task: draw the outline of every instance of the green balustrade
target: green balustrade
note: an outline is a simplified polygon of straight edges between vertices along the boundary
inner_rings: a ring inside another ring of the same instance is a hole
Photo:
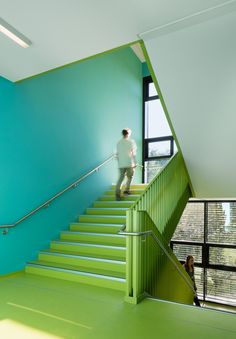
[[[140,197],[127,212],[126,235],[127,233],[127,258],[126,275],[127,279],[126,292],[126,300],[135,304],[147,294],[168,300],[188,303],[191,304],[193,297],[193,290],[191,285],[191,281],[178,262],[168,245],[171,238],[189,198],[191,197],[191,191],[188,176],[183,159],[181,154],[177,153],[154,179],[150,183],[144,192]]]

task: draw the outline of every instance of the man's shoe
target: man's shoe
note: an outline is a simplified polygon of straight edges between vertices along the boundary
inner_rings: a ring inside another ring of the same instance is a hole
[[[124,191],[123,194],[126,195],[130,195],[132,193],[129,191]]]

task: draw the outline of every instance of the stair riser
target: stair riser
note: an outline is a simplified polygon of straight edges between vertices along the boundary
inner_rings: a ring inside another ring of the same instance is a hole
[[[94,208],[130,208],[134,202],[135,201],[119,201],[109,202],[103,201],[105,202],[99,201],[95,201],[93,205]]]
[[[130,191],[132,192],[131,193],[136,195],[140,195],[145,191],[141,189],[135,189]],[[113,195],[113,196],[115,195],[115,191],[113,190],[108,190],[110,191],[106,191],[105,194],[106,195]],[[123,194],[122,190],[121,193],[122,194]]]
[[[101,217],[85,215],[79,217],[79,222],[94,223],[104,223],[121,224],[125,224],[126,222],[126,217],[124,216],[122,216],[118,218],[106,217]]]
[[[78,221],[70,225],[70,231],[62,231],[60,234],[60,240],[53,240],[50,245],[50,249],[39,252],[39,258],[27,264],[26,271],[28,273],[51,277],[60,279],[118,290],[125,291],[126,283],[125,279],[126,273],[126,238],[117,234],[126,224],[126,213],[145,190],[147,186],[132,184],[131,188],[132,195],[122,195],[121,201],[116,201],[115,192],[115,185],[101,197],[93,203],[93,207],[88,208],[84,214],[79,216]]]
[[[111,208],[109,209],[110,208],[105,209],[101,208],[102,209],[94,209],[96,210],[88,209],[86,210],[86,214],[91,215],[111,215],[126,216],[126,210],[115,210]]]
[[[100,247],[80,246],[71,244],[55,243],[51,243],[51,249],[52,249],[60,251],[70,251],[75,253],[79,255],[84,255],[96,257],[97,254],[99,257],[111,259],[125,260],[126,252],[125,248],[120,249],[104,248]]]
[[[116,199],[114,195],[103,195],[105,196],[102,196],[97,200],[102,201],[116,201]],[[139,199],[140,196],[138,195],[132,196],[134,195],[130,195],[128,196],[122,197],[122,201],[137,201],[135,200]]]
[[[125,289],[125,282],[116,281],[103,279],[104,278],[100,278],[88,276],[81,276],[76,274],[65,272],[58,271],[54,270],[49,270],[41,268],[27,266],[26,268],[26,272],[29,273],[44,276],[56,278],[80,283],[109,288],[116,290],[124,291]]]
[[[87,226],[77,225],[72,225],[74,224],[70,225],[70,230],[73,231],[88,232],[101,233],[105,233],[116,234],[121,230],[122,226],[116,226],[118,227],[112,226],[93,226],[85,225]]]
[[[145,190],[148,185],[149,184],[132,184],[131,186],[130,184],[130,189],[132,192],[132,189],[138,189]],[[115,184],[112,184],[112,190],[115,190],[116,186]],[[125,185],[122,185],[121,189],[124,190],[125,190]]]
[[[88,273],[90,268],[91,269],[96,269],[101,270],[100,274],[104,274],[103,271],[107,271],[123,273],[125,278],[125,271],[126,267],[125,263],[120,263],[120,264],[101,261],[89,260],[85,258],[85,259],[69,257],[70,256],[60,256],[49,254],[40,253],[39,256],[39,260],[60,264],[66,264],[76,266],[83,268],[85,268]]]
[[[79,234],[73,234],[72,232],[70,233],[61,233],[60,239],[62,240],[77,241],[86,243],[90,243],[106,245],[115,246],[125,246],[126,244],[126,240],[124,237],[120,237],[115,235],[111,237],[109,235],[108,237],[104,236],[88,235],[87,234],[85,235],[81,233]]]

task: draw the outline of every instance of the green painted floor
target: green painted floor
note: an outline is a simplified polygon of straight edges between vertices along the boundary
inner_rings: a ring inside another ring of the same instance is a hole
[[[118,338],[125,339],[139,338],[172,339],[231,339],[236,338],[236,315],[216,311],[152,300],[145,300],[137,306],[125,303],[123,299],[123,292],[77,284],[72,282],[37,276],[22,273],[18,275],[0,279],[0,339],[50,339],[55,338],[78,339],[94,338],[99,339],[114,339]]]

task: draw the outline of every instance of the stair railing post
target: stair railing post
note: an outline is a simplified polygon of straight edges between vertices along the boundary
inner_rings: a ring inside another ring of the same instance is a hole
[[[138,236],[127,236],[126,239],[127,250],[126,259],[126,295],[125,299],[127,302],[136,304],[142,299],[144,294],[143,273],[143,259],[142,255],[143,237],[136,235]],[[134,210],[127,211],[126,232],[129,233],[138,233],[142,231],[142,226],[144,219],[143,213]]]
[[[128,302],[132,303],[133,297],[133,261],[132,263],[133,257],[133,237],[127,236],[126,239],[126,291],[125,300]],[[126,232],[133,232],[133,210],[128,210],[126,213]]]
[[[134,265],[133,263],[134,286],[133,288],[135,300],[136,303],[140,302],[145,296],[145,281],[146,259],[145,254],[146,241],[147,239],[145,234],[140,236],[135,236],[134,239],[133,250],[133,254],[134,260],[133,258]],[[145,231],[145,213],[142,211],[134,211],[134,232],[140,233]]]
[[[140,268],[140,263],[139,259],[140,255],[140,236],[133,236],[133,244],[132,259],[133,265],[132,269],[133,273],[132,272],[133,278],[133,293],[134,303],[138,303],[139,288]],[[134,233],[139,232],[138,217],[138,213],[135,209],[133,212],[133,231]]]

